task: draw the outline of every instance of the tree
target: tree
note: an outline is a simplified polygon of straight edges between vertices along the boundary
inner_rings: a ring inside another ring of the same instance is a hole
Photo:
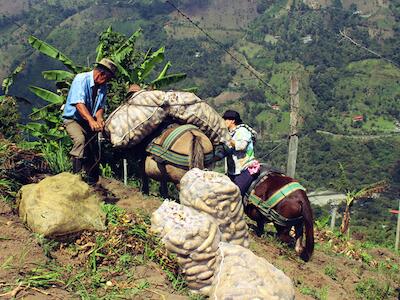
[[[355,189],[351,188],[350,183],[343,166],[341,163],[339,163],[340,177],[338,181],[334,183],[336,190],[342,191],[346,193],[346,205],[345,210],[343,214],[342,222],[340,228],[340,232],[345,235],[348,231],[350,223],[350,211],[354,201],[367,198],[371,198],[374,194],[383,192],[387,187],[388,185],[386,181],[380,181],[369,185],[363,188],[359,189]]]

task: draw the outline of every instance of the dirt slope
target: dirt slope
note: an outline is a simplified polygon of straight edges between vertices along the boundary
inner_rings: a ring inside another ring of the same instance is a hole
[[[278,243],[270,233],[260,238],[251,233],[250,248],[258,255],[265,258],[283,271],[294,281],[296,288],[296,299],[378,299],[383,297],[387,299],[398,299],[395,290],[399,286],[400,278],[398,270],[400,263],[399,257],[386,249],[368,249],[364,251],[361,260],[356,254],[358,250],[349,246],[349,250],[343,254],[335,254],[333,240],[327,240],[327,235],[317,233],[317,243],[313,258],[310,262],[305,263],[298,259],[292,250]],[[33,234],[29,232],[5,203],[0,202],[0,294],[5,293],[18,287],[16,280],[23,277],[28,271],[50,260],[45,255]],[[149,214],[161,204],[160,198],[144,196],[135,189],[127,187],[115,180],[102,179],[100,185],[96,190],[108,203],[114,203],[130,212],[142,211]],[[150,285],[133,299],[188,299],[188,297],[177,294],[172,288],[165,275],[156,264],[150,263],[142,266],[137,266],[132,283],[145,278]],[[28,288],[24,285],[17,295],[26,299],[73,299],[78,297],[60,288],[42,289]],[[75,257],[66,249],[61,248],[51,254],[61,265],[69,265],[78,270],[87,257]],[[387,282],[391,288],[390,292],[385,292],[384,287]]]

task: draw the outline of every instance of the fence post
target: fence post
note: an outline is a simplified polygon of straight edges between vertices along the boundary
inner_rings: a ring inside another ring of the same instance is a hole
[[[123,160],[123,173],[124,185],[127,185],[127,167],[128,165],[127,160],[125,157]]]
[[[395,247],[396,253],[399,249],[400,232],[400,197],[399,199],[399,212],[397,214],[397,225],[396,236]]]

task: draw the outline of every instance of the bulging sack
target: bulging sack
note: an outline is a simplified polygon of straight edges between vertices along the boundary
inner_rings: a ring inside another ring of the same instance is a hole
[[[156,129],[167,116],[167,112],[163,104],[165,92],[160,91],[145,91],[136,93],[124,104],[118,107],[108,118],[106,122],[105,131],[113,146],[118,147],[132,146],[139,143]]]
[[[179,197],[182,204],[203,212],[210,214],[216,221],[222,234],[222,241],[246,247],[249,247],[248,236],[248,227],[245,221],[243,206],[239,189],[228,177],[220,173],[211,171],[205,171],[195,168],[188,171],[182,178],[180,182],[181,187]]]
[[[219,246],[216,274],[215,273],[210,299],[228,300],[243,300],[264,299],[291,300],[295,299],[294,287],[292,281],[283,272],[272,265],[265,259],[257,256],[249,250],[240,246],[221,242]]]
[[[174,202],[164,201],[162,205],[153,214],[151,220],[152,225],[151,229],[161,237],[167,250],[171,253],[176,254],[178,263],[187,282],[188,286],[192,292],[208,295],[213,281],[218,245],[221,239],[221,234],[215,221],[212,217],[206,214],[199,212],[192,208],[181,205]]]
[[[85,230],[105,230],[105,213],[101,210],[100,201],[87,184],[81,180],[79,175],[74,175],[65,172],[60,174],[46,178],[36,184],[31,184],[23,186],[20,190],[17,197],[17,203],[20,217],[28,226],[33,231],[37,233],[42,234],[46,237],[51,236],[58,236],[78,232]]]

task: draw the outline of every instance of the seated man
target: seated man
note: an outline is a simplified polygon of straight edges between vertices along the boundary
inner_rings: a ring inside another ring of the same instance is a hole
[[[259,162],[255,159],[254,152],[254,142],[256,137],[256,133],[252,128],[247,125],[243,124],[238,112],[232,110],[228,110],[224,113],[223,117],[232,137],[231,143],[226,161],[226,167],[228,175],[233,182],[239,187],[242,197],[246,193],[252,182],[257,177],[260,167]]]

